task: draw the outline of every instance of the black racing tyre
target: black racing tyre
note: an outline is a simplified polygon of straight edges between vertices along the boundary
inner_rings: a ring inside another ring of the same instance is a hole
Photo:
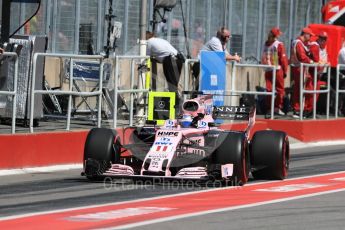
[[[277,179],[282,180],[286,178],[288,174],[290,154],[289,147],[289,142],[288,137],[286,133],[281,131],[263,130],[255,133],[252,139],[251,144],[251,163],[253,167],[252,174],[255,179]]]
[[[115,130],[103,128],[94,128],[89,131],[86,140],[84,150],[84,169],[86,176],[90,179],[96,179],[107,170],[111,167],[111,163],[120,163],[120,149],[121,151],[120,139]]]
[[[213,159],[214,163],[222,165],[223,164],[233,164],[233,175],[231,179],[231,185],[244,185],[248,181],[249,173],[250,169],[249,156],[247,149],[247,140],[243,132],[220,132],[220,133],[217,139],[217,144],[218,146],[216,150],[213,154]]]

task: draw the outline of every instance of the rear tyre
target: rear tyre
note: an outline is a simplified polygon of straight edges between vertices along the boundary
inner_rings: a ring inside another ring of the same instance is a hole
[[[247,141],[244,133],[238,132],[220,132],[217,140],[217,144],[218,148],[216,150],[213,155],[213,161],[217,164],[221,165],[228,164],[233,164],[233,176],[231,177],[231,181],[226,184],[231,185],[244,185],[248,180],[250,167],[248,151],[247,150]]]
[[[120,139],[115,130],[103,128],[94,128],[90,130],[87,136],[84,149],[84,171],[88,179],[97,179],[106,171],[110,168],[112,163],[119,163],[120,159],[120,149],[121,151]]]
[[[253,177],[256,179],[277,179],[282,180],[286,178],[288,174],[290,154],[289,156],[289,142],[288,137],[285,132],[280,131],[262,130],[264,131],[259,131],[254,134],[251,144],[251,162],[254,169],[252,172]]]

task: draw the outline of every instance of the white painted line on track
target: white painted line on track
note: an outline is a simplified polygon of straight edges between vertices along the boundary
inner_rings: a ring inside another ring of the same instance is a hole
[[[68,170],[77,169],[82,169],[84,165],[80,164],[67,164],[65,165],[58,165],[39,167],[34,167],[18,169],[10,169],[0,170],[0,176],[5,176],[22,174],[37,173],[44,173],[51,172]]]
[[[303,143],[305,142],[290,143],[290,149],[298,149],[314,147],[330,146],[345,145],[345,141],[343,140],[338,140],[336,141],[327,141],[313,142]]]
[[[212,188],[212,190],[208,189],[198,191],[186,192],[175,194],[158,196],[147,198],[138,199],[126,201],[109,203],[97,205],[92,205],[75,207],[71,208],[54,210],[50,211],[36,212],[24,214],[10,216],[4,217],[0,217],[0,221],[15,219],[40,215],[50,214],[64,212],[72,211],[82,209],[98,208],[113,205],[129,204],[138,202],[147,201],[158,199],[168,198],[195,194],[208,192],[213,191],[231,189],[241,189],[240,185],[233,187]],[[335,174],[344,173],[345,173],[345,171],[337,171],[339,172],[334,172],[314,175],[285,179],[285,181],[295,180],[300,179],[304,179],[322,176],[326,176]],[[259,182],[243,185],[247,187],[254,186],[255,186],[263,184],[269,184],[279,183],[282,181],[265,181],[263,182]]]
[[[102,228],[97,230],[108,230],[127,229],[147,225],[170,221],[198,216],[216,213],[235,210],[246,208],[250,208],[259,206],[284,202],[294,200],[313,197],[322,195],[336,193],[345,191],[345,187],[341,189],[327,191],[311,194],[299,196],[288,198],[273,200],[272,201],[260,202],[253,204],[243,205],[226,208],[217,209],[208,211],[204,211],[190,214],[186,214],[169,217],[152,220],[147,221],[139,222],[132,224],[123,225],[118,227]]]

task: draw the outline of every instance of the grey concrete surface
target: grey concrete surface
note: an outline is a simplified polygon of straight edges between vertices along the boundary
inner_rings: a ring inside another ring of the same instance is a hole
[[[261,230],[277,230],[304,229],[323,230],[327,229],[332,230],[345,230],[345,220],[344,216],[345,210],[345,192],[338,193],[330,194],[273,204],[259,206],[255,207],[229,211],[186,218],[143,226],[137,227],[132,229],[148,230],[157,229],[176,230],[174,229],[187,230],[191,229],[206,230],[212,229],[219,230],[246,230],[250,229]]]
[[[32,173],[20,175],[0,176],[0,216],[3,217],[15,215],[85,206],[90,205],[95,205],[153,197],[212,188],[183,186],[172,186],[161,184],[136,184],[128,180],[117,180],[111,183],[91,182],[80,176],[80,170],[37,173]],[[190,229],[194,228],[203,229],[344,229],[345,205],[344,192],[303,199],[225,212],[170,221],[141,227],[136,229]],[[345,170],[345,145],[326,147],[314,147],[292,150],[289,178],[341,171]],[[255,183],[258,181],[251,181],[248,183]]]

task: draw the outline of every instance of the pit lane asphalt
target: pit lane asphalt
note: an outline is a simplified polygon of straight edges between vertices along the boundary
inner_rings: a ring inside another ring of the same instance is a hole
[[[168,185],[160,184],[137,185],[127,180],[121,180],[114,183],[90,182],[80,176],[80,170],[64,171],[5,176],[0,176],[0,216],[3,217],[28,213],[70,208],[91,205],[109,203],[166,195],[212,188],[186,186],[179,184]],[[200,229],[323,229],[344,229],[345,223],[344,217],[345,209],[344,192],[325,195],[304,199],[237,210],[182,219],[137,228],[140,229],[190,229],[196,227]],[[345,170],[345,144],[336,146],[330,146],[305,148],[292,150],[289,178],[314,175]],[[255,183],[258,181],[251,181],[248,183]]]

